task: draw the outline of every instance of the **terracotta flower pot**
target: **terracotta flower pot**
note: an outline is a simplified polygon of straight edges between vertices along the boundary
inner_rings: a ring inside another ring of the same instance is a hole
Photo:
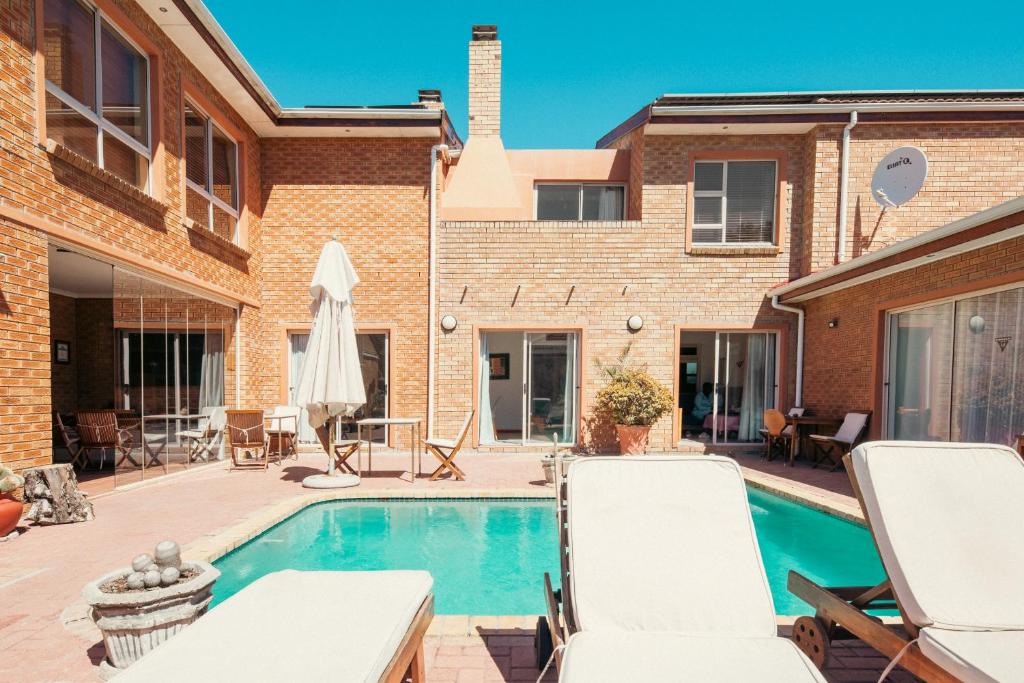
[[[648,444],[648,437],[651,427],[650,425],[616,425],[616,430],[619,443],[620,454],[625,455],[640,455],[646,452]]]
[[[10,495],[5,494],[0,496],[0,537],[10,534],[16,527],[20,519],[23,508],[22,503],[16,500]]]

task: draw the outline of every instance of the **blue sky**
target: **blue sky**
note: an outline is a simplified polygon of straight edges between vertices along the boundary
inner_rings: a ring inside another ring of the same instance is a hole
[[[1024,20],[1024,3],[810,2],[700,2],[649,0],[645,2],[495,2],[455,0],[444,2],[318,2],[314,0],[205,0],[211,10],[284,107],[323,104],[397,104],[415,101],[417,88],[439,87],[460,135],[467,131],[467,44],[472,23],[497,23],[503,44],[503,139],[509,148],[590,148],[603,134],[662,93],[829,89],[1024,88],[1024,56],[1018,31]]]

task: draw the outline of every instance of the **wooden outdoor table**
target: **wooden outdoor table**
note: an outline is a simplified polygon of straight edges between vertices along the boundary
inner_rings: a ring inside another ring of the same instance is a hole
[[[410,418],[394,417],[392,418],[367,418],[356,421],[357,429],[357,440],[359,444],[357,455],[357,465],[359,477],[361,474],[361,462],[362,440],[361,435],[363,427],[386,426],[408,426],[410,430],[410,436],[412,440],[410,447],[410,476],[414,483],[417,473],[422,474],[422,454],[420,438],[422,418]],[[372,453],[373,441],[368,441],[368,472],[372,473]],[[420,468],[415,468],[418,461]]]
[[[790,441],[789,466],[794,466],[799,450],[799,443],[801,439],[801,429],[806,429],[806,427],[830,427],[836,430],[842,424],[842,420],[835,418],[812,416],[787,416],[787,423],[793,426],[793,431]]]

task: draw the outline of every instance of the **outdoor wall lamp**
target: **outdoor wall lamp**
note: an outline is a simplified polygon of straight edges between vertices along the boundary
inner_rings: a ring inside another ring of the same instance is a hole
[[[969,329],[976,334],[980,334],[985,330],[986,322],[984,318],[978,314],[970,318],[968,322]]]
[[[830,319],[827,323],[827,327],[830,329],[833,329],[839,326],[839,319],[838,317]]]
[[[446,332],[451,332],[455,330],[457,326],[458,322],[455,316],[448,314],[441,318],[440,323],[442,329]]]
[[[644,321],[642,317],[638,315],[633,315],[628,318],[627,322],[627,326],[630,331],[635,332],[639,331],[643,327]]]

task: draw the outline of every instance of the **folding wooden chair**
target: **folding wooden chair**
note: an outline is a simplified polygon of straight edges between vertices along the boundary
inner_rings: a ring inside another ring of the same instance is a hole
[[[343,440],[334,443],[334,461],[336,470],[343,473],[356,474],[356,470],[347,462],[348,458],[357,453],[363,444],[367,443],[366,441],[352,440]]]
[[[232,463],[232,469],[268,469],[269,459],[269,439],[264,426],[264,412],[260,410],[227,410],[225,427]],[[242,457],[238,457],[241,451]]]
[[[208,462],[216,458],[213,448],[224,429],[225,417],[225,409],[222,405],[218,407],[206,407],[201,410],[203,417],[199,419],[197,428],[180,431],[176,434],[187,441],[186,465],[190,466],[191,462],[201,460]]]
[[[88,464],[88,460],[81,446],[80,439],[70,426],[65,425],[62,417],[59,412],[54,411],[54,424],[69,455],[72,467],[78,470],[84,470]]]
[[[132,439],[128,428],[119,427],[117,416],[114,410],[102,410],[98,411],[76,411],[76,429],[78,433],[81,452],[87,463],[89,453],[93,451],[100,451],[100,468],[102,468],[107,449],[112,451],[115,471],[118,465],[127,459],[135,466],[140,465],[131,457]],[[117,455],[122,456],[119,462]]]
[[[792,437],[792,428],[786,423],[786,418],[779,410],[769,409],[763,412],[764,429],[760,430],[764,440],[765,448],[762,457],[768,461],[772,460],[777,452],[781,452],[784,460],[789,448],[789,441]]]
[[[444,472],[450,472],[455,479],[461,481],[465,480],[465,473],[454,463],[454,459],[460,451],[468,433],[475,411],[471,410],[466,416],[457,440],[429,439],[423,441],[425,448],[438,459],[441,464],[430,476],[431,481],[437,480]]]
[[[871,415],[870,411],[847,413],[842,424],[835,435],[829,436],[813,434],[809,437],[813,446],[813,468],[827,461],[831,467],[829,471],[834,471],[843,465],[843,459],[854,447],[864,431]]]

